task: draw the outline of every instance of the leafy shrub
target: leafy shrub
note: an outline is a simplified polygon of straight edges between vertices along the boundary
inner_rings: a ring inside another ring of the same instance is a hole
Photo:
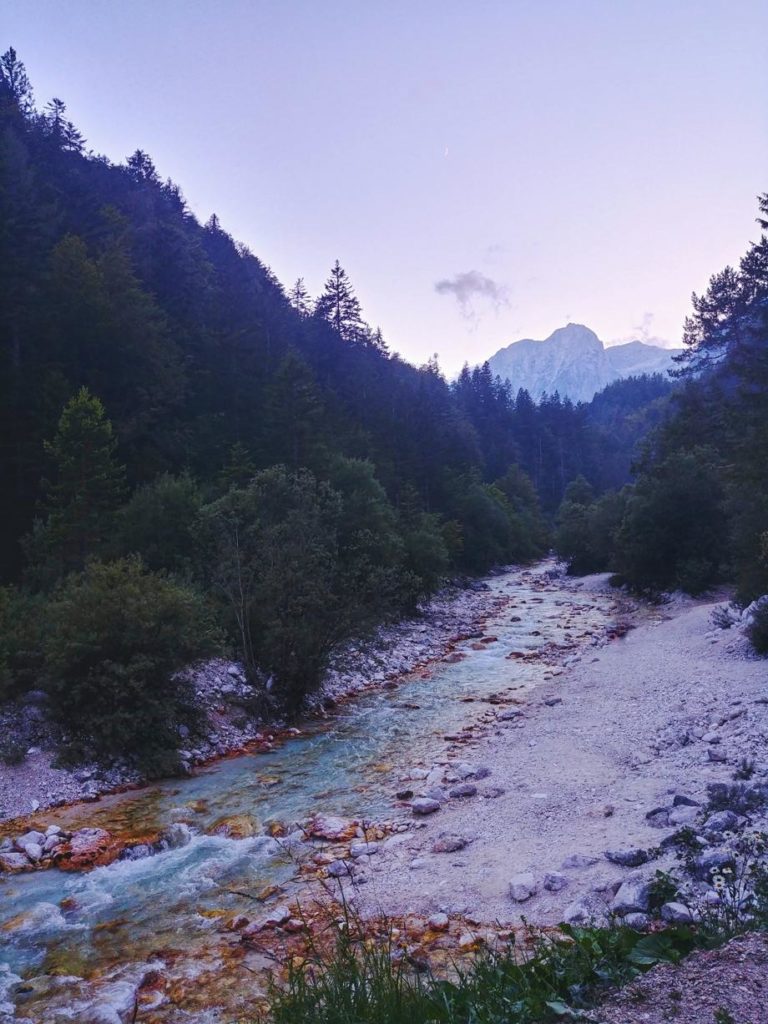
[[[138,553],[149,570],[166,570],[184,577],[189,576],[193,568],[195,552],[193,534],[195,524],[201,505],[201,498],[197,484],[187,473],[176,477],[164,472],[151,483],[138,488],[116,515],[114,543],[118,557]]]
[[[752,621],[747,630],[748,636],[755,650],[759,653],[764,655],[768,654],[768,601],[756,608]]]
[[[161,774],[175,765],[179,722],[194,723],[190,686],[178,676],[182,669],[215,649],[216,637],[203,601],[194,591],[159,574],[148,572],[137,557],[110,563],[91,562],[83,573],[70,576],[54,597],[49,607],[49,630],[45,643],[46,665],[53,713],[71,736],[70,752],[73,756],[92,755],[102,758],[124,756],[138,763],[150,774]]]
[[[665,903],[674,901],[678,897],[679,887],[678,883],[673,874],[668,872],[657,870],[650,884],[649,908],[653,913],[657,914]]]
[[[583,477],[578,477],[568,485],[557,518],[557,527],[554,543],[558,556],[567,562],[569,575],[579,575],[608,570],[613,565],[613,553],[617,534],[622,521],[630,491],[628,487],[619,492],[608,492],[595,500],[591,486]]]
[[[723,490],[720,475],[706,450],[697,449],[692,452],[674,453],[640,477],[628,502],[621,526],[616,536],[615,568],[631,587],[641,592],[655,592],[679,587],[697,594],[718,579],[722,562],[727,556],[728,531],[725,518]]]
[[[15,766],[21,764],[25,760],[27,751],[27,746],[19,737],[8,736],[0,740],[0,761],[7,766]]]

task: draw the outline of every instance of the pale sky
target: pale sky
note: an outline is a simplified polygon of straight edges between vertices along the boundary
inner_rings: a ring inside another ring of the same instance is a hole
[[[139,147],[151,154],[161,174],[177,182],[200,220],[216,211],[225,229],[248,245],[288,287],[299,275],[316,295],[336,257],[349,272],[370,323],[381,326],[391,347],[418,364],[436,352],[448,373],[520,337],[543,337],[569,320],[588,324],[606,343],[646,335],[678,343],[692,290],[703,291],[711,274],[739,257],[756,234],[756,194],[768,190],[768,2],[761,0],[233,0],[2,0],[0,46],[13,45],[26,64],[39,104],[59,95],[92,148],[118,162]]]

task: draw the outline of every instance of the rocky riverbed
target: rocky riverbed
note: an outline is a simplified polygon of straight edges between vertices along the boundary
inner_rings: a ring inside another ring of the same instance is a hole
[[[542,926],[617,915],[640,930],[663,921],[688,920],[729,898],[712,880],[739,869],[766,820],[768,711],[765,662],[752,656],[737,624],[717,630],[711,620],[714,603],[678,599],[660,607],[638,607],[610,591],[603,577],[568,581],[547,565],[497,576],[470,598],[477,611],[459,626],[445,611],[433,631],[439,657],[418,655],[415,671],[374,679],[363,672],[360,696],[329,711],[330,718],[258,756],[222,762],[179,782],[48,813],[32,823],[39,835],[13,834],[11,846],[72,843],[80,831],[99,828],[123,844],[114,861],[87,872],[35,871],[6,877],[2,892],[9,963],[0,980],[18,1020],[43,1021],[126,1022],[140,1009],[140,1020],[165,1024],[223,1022],[263,995],[264,970],[300,950],[307,933],[326,927],[328,900],[342,892],[375,925],[380,912],[393,918],[408,956],[440,965],[440,958],[505,943],[524,917]],[[676,873],[678,884],[661,892],[653,888],[657,869]],[[414,625],[414,656],[419,652],[422,622]]]

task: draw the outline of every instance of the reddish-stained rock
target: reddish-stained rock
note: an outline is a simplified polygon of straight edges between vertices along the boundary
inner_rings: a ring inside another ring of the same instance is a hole
[[[73,834],[71,839],[60,846],[53,855],[53,862],[56,867],[65,871],[79,871],[109,864],[116,860],[125,844],[105,830],[98,828],[83,828]]]
[[[250,838],[258,834],[260,830],[258,822],[248,814],[238,814],[221,818],[215,822],[209,830],[209,834],[223,836],[237,840]]]
[[[331,815],[316,815],[307,825],[305,830],[310,837],[336,842],[349,841],[357,837],[359,822]]]

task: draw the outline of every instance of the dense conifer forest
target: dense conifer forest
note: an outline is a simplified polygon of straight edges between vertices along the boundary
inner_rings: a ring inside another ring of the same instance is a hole
[[[449,577],[540,557],[549,549],[556,512],[557,546],[576,572],[609,567],[643,590],[680,585],[695,590],[736,574],[744,599],[766,589],[766,244],[753,245],[738,271],[724,271],[697,303],[686,330],[687,354],[676,389],[658,376],[617,381],[588,404],[574,404],[556,394],[538,402],[482,367],[466,367],[452,382],[434,360],[417,369],[389,351],[382,330],[367,323],[346,270],[335,260],[321,296],[310,297],[301,279],[285,288],[261,259],[227,233],[214,215],[203,225],[193,216],[178,185],[159,176],[149,155],[139,150],[120,165],[92,152],[58,98],[38,108],[24,66],[12,48],[0,60],[0,509],[0,694],[8,699],[43,680],[78,751],[130,749],[148,760],[169,747],[188,704],[175,672],[198,657],[229,649],[253,678],[268,681],[270,709],[295,714],[318,681],[335,646],[385,620],[411,612]],[[630,485],[632,464],[640,458],[640,478]]]

